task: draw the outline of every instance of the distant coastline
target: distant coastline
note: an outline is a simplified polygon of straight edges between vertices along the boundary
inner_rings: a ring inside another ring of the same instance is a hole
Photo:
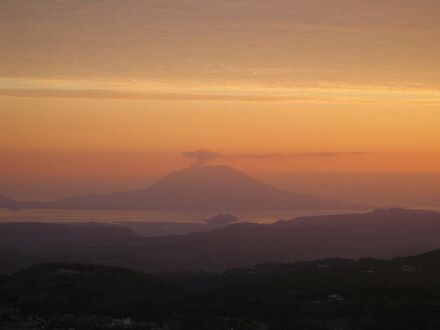
[[[13,211],[6,208],[0,208],[0,222],[93,222],[97,221],[110,222],[166,222],[189,223],[202,223],[204,219],[209,218],[219,213],[230,213],[245,221],[260,223],[271,223],[281,219],[288,220],[296,217],[333,214],[356,213],[356,211],[350,210],[282,210],[260,211],[230,211],[226,210],[212,211],[134,211],[90,210],[70,210],[48,209],[28,209]],[[358,213],[366,212],[363,210]]]

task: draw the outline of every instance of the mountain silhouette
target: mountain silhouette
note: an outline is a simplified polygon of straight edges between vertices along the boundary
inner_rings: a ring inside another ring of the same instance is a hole
[[[122,192],[106,194],[94,194],[74,196],[60,200],[48,202],[23,202],[18,204],[20,208],[47,208],[70,209],[109,209],[132,210],[270,210],[283,209],[287,210],[298,209],[364,209],[368,207],[347,203],[333,199],[320,198],[305,194],[286,192],[257,180],[228,166],[207,166],[201,167],[184,169],[170,174],[143,190]]]

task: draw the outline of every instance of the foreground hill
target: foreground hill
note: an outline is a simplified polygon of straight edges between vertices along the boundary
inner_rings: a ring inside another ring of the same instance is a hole
[[[380,329],[438,329],[440,325],[440,281],[440,249],[425,254],[389,260],[363,259],[356,261],[345,259],[328,259],[290,264],[263,264],[247,268],[232,269],[222,273],[209,273],[189,272],[148,275],[122,268],[62,263],[36,265],[20,271],[11,276],[0,277],[0,305],[20,307],[21,312],[0,315],[0,320],[13,325],[15,320],[37,314],[48,324],[60,327],[59,322],[63,320],[63,327],[95,328],[99,317],[107,316],[111,318],[134,317],[138,320],[155,320],[167,325],[168,329]]]
[[[16,208],[84,209],[143,210],[273,210],[336,209],[367,209],[366,206],[356,205],[332,199],[325,199],[303,194],[286,192],[269,185],[262,183],[255,179],[228,166],[208,166],[186,169],[172,173],[145,189],[137,191],[131,191],[108,194],[93,194],[70,197],[60,200],[49,202],[23,202],[15,204]]]
[[[121,226],[108,226],[95,224],[69,225],[24,223],[20,224],[0,224],[0,271],[10,271],[14,269],[11,264],[11,255],[17,256],[17,267],[31,261],[62,261],[95,263],[129,267],[149,271],[193,270],[195,269],[220,271],[230,268],[247,266],[267,262],[291,262],[324,258],[361,258],[365,257],[388,258],[421,253],[440,248],[440,213],[421,210],[389,209],[360,214],[301,218],[269,225],[262,225],[242,222],[207,231],[188,234],[162,237],[142,237]]]
[[[151,304],[159,304],[171,301],[180,296],[179,290],[154,276],[122,268],[75,264],[38,264],[22,270],[16,273],[0,289],[3,301],[18,300],[29,309],[45,312],[67,313],[77,311],[88,313],[117,313],[122,307],[126,310],[139,304],[147,311]]]

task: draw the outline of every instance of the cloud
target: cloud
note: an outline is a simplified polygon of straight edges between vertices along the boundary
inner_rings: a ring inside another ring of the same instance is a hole
[[[329,158],[349,156],[361,156],[372,152],[353,151],[347,152],[320,152],[298,153],[283,154],[273,153],[252,153],[248,154],[244,153],[230,154],[224,154],[206,149],[198,149],[200,150],[186,151],[182,153],[183,157],[193,160],[190,166],[193,167],[203,166],[209,163],[217,160],[240,159],[253,159],[257,160],[276,159],[306,158]]]
[[[324,158],[331,157],[352,156],[355,156],[367,154],[372,153],[370,152],[364,152],[354,151],[352,152],[325,152],[305,153],[300,153],[287,155],[285,156],[289,158],[298,157],[320,157]]]
[[[0,96],[17,97],[44,98],[96,99],[116,99],[139,100],[186,101],[244,101],[267,102],[276,102],[281,101],[290,102],[313,103],[330,103],[338,100],[325,97],[282,96],[276,95],[270,96],[240,95],[218,94],[214,93],[210,94],[172,93],[154,93],[136,92],[120,90],[96,89],[8,89],[0,88]]]
[[[292,86],[330,84],[388,86],[413,85],[436,90],[424,102],[438,104],[438,48],[431,46],[438,44],[440,1],[332,1],[320,0],[298,1],[287,0],[267,1],[240,0],[236,1],[207,1],[199,0],[177,1],[78,1],[0,1],[0,37],[2,48],[0,55],[0,77],[15,80],[39,79],[49,81],[78,79],[103,81],[116,80],[129,84],[137,82],[151,81],[153,85],[175,82],[179,91],[189,85],[208,86],[221,82],[232,88],[232,95],[214,95],[223,92],[223,87],[211,95],[148,94],[92,91],[48,91],[43,89],[32,91],[3,91],[4,95],[20,93],[30,97],[161,99],[196,99],[223,100],[227,99],[286,100]],[[315,98],[300,92],[292,97],[292,101],[307,102],[350,102],[370,102],[372,98],[361,88],[359,100],[353,99],[354,93],[346,90],[324,91]],[[414,102],[414,95],[398,89],[397,94],[378,95],[373,102]],[[241,84],[248,88],[254,86],[263,91],[252,96],[234,96]],[[280,96],[272,98],[271,89],[278,88]],[[395,54],[408,54],[396,58]]]
[[[275,91],[268,89],[265,95],[255,95],[256,91],[251,91],[251,93],[235,94],[233,95],[227,92],[219,93],[216,87],[202,93],[190,93],[183,91],[174,93],[158,92],[142,92],[126,90],[98,89],[86,89],[22,88],[0,88],[0,96],[5,97],[54,98],[79,99],[106,99],[160,101],[205,101],[264,102],[280,102],[318,104],[369,104],[438,105],[440,104],[440,96],[438,92],[408,90],[404,91],[404,96],[396,96],[396,90],[391,90],[385,93],[379,89],[375,91],[363,92],[356,88],[351,90],[342,88],[339,92],[334,89],[296,89],[292,90],[292,94],[302,93],[303,95],[281,95]],[[356,93],[356,96],[345,97],[340,93]]]
[[[199,149],[201,150],[187,151],[183,152],[181,156],[194,160],[194,161],[191,165],[191,167],[195,167],[202,166],[213,160],[224,157],[220,154],[209,150],[203,149]]]
[[[199,94],[191,93],[169,93],[159,92],[153,93],[122,90],[100,89],[52,89],[48,88],[36,89],[28,89],[20,88],[14,89],[4,88],[0,88],[0,96],[13,97],[46,98],[86,99],[117,99],[121,100],[182,101],[232,101],[271,102],[313,103],[361,103],[365,101],[360,98],[345,99],[338,97],[323,97],[311,95],[309,96],[295,96],[271,95],[241,95],[219,94],[215,92]],[[426,100],[435,104],[436,100]],[[369,99],[368,103],[374,102]]]

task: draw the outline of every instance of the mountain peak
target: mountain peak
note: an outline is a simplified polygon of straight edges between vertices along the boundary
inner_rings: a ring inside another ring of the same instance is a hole
[[[217,189],[228,186],[232,189],[240,189],[240,186],[257,185],[264,185],[257,180],[229,166],[223,165],[211,165],[207,166],[186,168],[169,174],[148,188],[147,189],[155,188],[159,186],[172,185],[176,188],[180,186],[185,189],[194,189],[198,187],[216,187]]]
[[[211,165],[199,166],[189,167],[185,169],[190,170],[199,171],[197,170],[206,171],[217,171],[215,170],[222,171],[231,171],[238,172],[238,170],[237,170],[232,167],[228,165],[222,165],[218,164],[220,165]]]
[[[207,174],[207,173],[219,175],[223,175],[227,174],[232,175],[236,175],[249,176],[244,173],[230,166],[226,165],[207,165],[205,166],[190,167],[174,172],[175,173],[182,173],[189,174],[187,173],[198,174]]]

